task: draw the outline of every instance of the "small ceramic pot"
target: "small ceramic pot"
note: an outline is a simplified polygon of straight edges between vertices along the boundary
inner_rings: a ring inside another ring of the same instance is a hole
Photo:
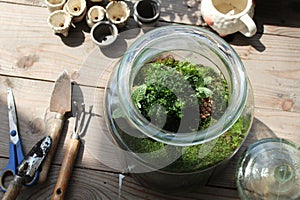
[[[64,7],[64,10],[70,14],[73,17],[72,22],[77,23],[81,21],[84,17],[86,13],[87,9],[86,1],[84,0],[68,0]]]
[[[92,26],[98,22],[99,22],[105,19],[106,9],[101,6],[94,6],[90,8],[87,13],[86,17],[86,21],[89,27],[92,28]]]
[[[72,18],[72,16],[65,11],[63,10],[59,10],[52,12],[48,17],[47,21],[49,25],[53,30],[56,33],[64,35],[66,37],[68,34],[69,29],[71,24]]]
[[[123,1],[112,1],[108,3],[106,7],[106,16],[109,21],[114,24],[119,28],[121,28],[125,26],[130,15],[130,10],[127,4]]]
[[[254,14],[254,5],[253,0],[201,0],[201,13],[203,18],[208,25],[218,33],[223,36],[237,32],[240,32],[247,37],[253,36],[257,32],[257,28],[252,18]]]
[[[104,47],[109,45],[113,43],[116,39],[118,34],[118,31],[117,26],[107,21],[101,21],[92,26],[91,32],[91,36],[94,43],[98,45],[100,47]]]
[[[104,2],[106,0],[89,0],[92,2]]]
[[[60,10],[63,9],[64,4],[65,6],[66,0],[45,0],[45,3],[49,11],[52,12],[56,10]]]
[[[133,14],[134,19],[138,24],[140,26],[155,26],[160,16],[160,4],[158,1],[154,0],[139,0],[134,4],[133,11],[134,9]]]

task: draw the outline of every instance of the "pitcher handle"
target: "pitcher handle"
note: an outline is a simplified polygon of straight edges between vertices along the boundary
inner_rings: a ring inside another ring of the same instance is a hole
[[[241,33],[247,37],[251,37],[252,36],[257,32],[257,28],[252,18],[247,14],[243,16],[239,19],[244,23],[245,27],[239,31],[241,32]]]

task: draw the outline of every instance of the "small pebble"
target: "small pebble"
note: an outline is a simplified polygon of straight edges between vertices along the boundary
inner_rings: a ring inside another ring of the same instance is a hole
[[[194,1],[196,0],[188,0],[186,4],[188,8],[193,8],[194,7],[196,2]]]

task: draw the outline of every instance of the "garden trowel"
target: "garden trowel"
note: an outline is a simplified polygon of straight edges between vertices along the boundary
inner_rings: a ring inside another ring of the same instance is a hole
[[[55,116],[47,122],[46,127],[46,134],[51,136],[52,140],[52,145],[50,150],[44,162],[42,169],[40,173],[39,182],[41,183],[46,181],[48,172],[51,164],[52,158],[55,153],[64,122],[64,117],[65,113],[71,111],[71,80],[69,75],[65,69],[60,75],[56,81],[53,89],[52,94],[50,101],[50,112],[53,112]]]

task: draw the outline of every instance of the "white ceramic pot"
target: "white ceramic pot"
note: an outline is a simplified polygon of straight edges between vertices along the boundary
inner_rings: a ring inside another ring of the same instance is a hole
[[[134,4],[133,11],[133,15],[134,19],[140,27],[143,26],[155,26],[160,16],[160,4],[158,1],[154,0],[139,0]]]
[[[72,16],[65,11],[63,10],[59,10],[52,12],[48,17],[47,21],[49,26],[53,29],[54,33],[56,33],[64,35],[65,37],[68,36],[68,32],[71,24]]]
[[[251,37],[256,33],[257,29],[255,24],[252,18],[254,14],[254,5],[253,0],[201,0],[201,13],[203,18],[208,25],[222,36],[223,36],[237,32],[240,32],[247,37]]]
[[[72,22],[77,23],[81,21],[85,16],[87,9],[86,1],[84,0],[68,0],[64,6],[64,10],[67,12],[73,17]]]
[[[105,19],[106,9],[101,6],[94,6],[92,7],[88,10],[88,11],[86,15],[86,21],[89,27],[92,28],[92,26],[98,22],[99,22]]]
[[[122,1],[112,1],[108,3],[106,7],[106,17],[110,22],[114,24],[119,28],[121,28],[125,26],[130,15],[130,10],[126,2]]]
[[[63,9],[64,4],[65,6],[66,0],[45,0],[45,3],[49,11],[52,12],[56,10],[60,10]]]
[[[105,47],[111,45],[117,39],[118,31],[117,26],[107,21],[101,21],[92,26],[91,32],[91,36],[94,43],[98,45],[100,47]]]

